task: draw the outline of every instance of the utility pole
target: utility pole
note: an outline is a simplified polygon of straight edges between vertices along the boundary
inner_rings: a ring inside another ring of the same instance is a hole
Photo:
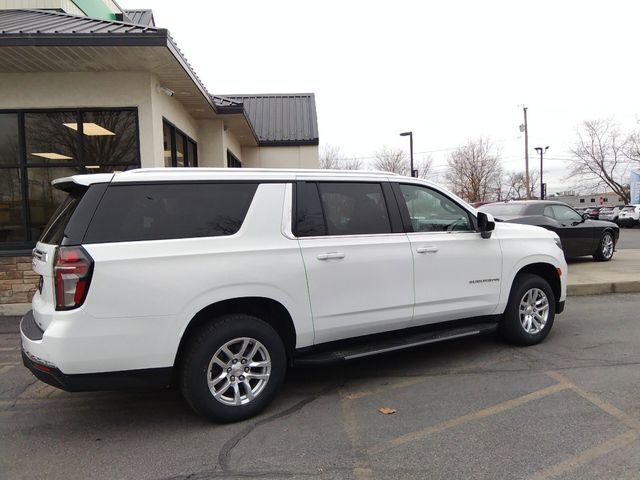
[[[543,149],[542,147],[535,147],[535,150],[539,153],[540,157],[540,200],[544,200],[546,196],[545,194],[545,190],[543,180],[543,157],[544,153],[548,150],[549,146],[547,146]]]
[[[529,168],[528,145],[528,134],[527,111],[527,107],[523,105],[524,121],[524,125],[523,123],[524,128],[525,140],[525,179],[526,183],[527,199],[531,199],[531,192],[529,174]]]

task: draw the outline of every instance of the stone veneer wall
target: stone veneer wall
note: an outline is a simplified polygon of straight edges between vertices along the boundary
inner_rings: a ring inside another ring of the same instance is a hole
[[[19,257],[0,257],[0,307],[12,304],[28,304],[31,300],[36,290],[38,281],[38,275],[32,271],[32,256],[21,256]]]

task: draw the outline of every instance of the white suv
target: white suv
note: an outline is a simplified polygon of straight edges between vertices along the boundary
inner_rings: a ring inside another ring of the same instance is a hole
[[[69,193],[34,248],[33,267],[42,278],[30,312],[21,321],[23,363],[42,381],[69,391],[179,386],[187,402],[200,414],[217,421],[233,421],[253,416],[270,404],[290,365],[341,361],[496,330],[509,342],[527,346],[542,341],[565,306],[567,268],[557,235],[545,229],[521,224],[495,223],[489,214],[478,212],[446,190],[425,181],[378,172],[224,169],[151,169],[112,174],[81,175],[53,181],[56,187]]]
[[[636,225],[640,225],[640,205],[636,204],[631,204],[626,206],[621,210],[619,215],[618,222],[621,227],[627,227],[631,228]]]

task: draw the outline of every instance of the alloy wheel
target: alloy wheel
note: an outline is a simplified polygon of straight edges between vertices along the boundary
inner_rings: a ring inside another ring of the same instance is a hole
[[[519,304],[519,315],[521,324],[524,330],[530,334],[536,334],[543,330],[547,322],[549,315],[549,301],[547,295],[542,289],[536,288],[532,288],[525,292]]]

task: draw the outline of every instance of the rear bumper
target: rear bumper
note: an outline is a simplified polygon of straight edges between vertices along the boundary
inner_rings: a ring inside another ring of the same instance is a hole
[[[636,225],[640,223],[640,221],[632,218],[619,218],[617,223],[621,226],[632,226]]]
[[[22,344],[22,356],[23,364],[40,380],[48,384],[66,391],[132,390],[159,388],[164,388],[171,385],[173,376],[173,367],[113,371],[96,373],[64,374],[59,367],[48,353],[44,339],[44,333],[36,323],[31,310],[22,319],[20,325]]]
[[[119,390],[141,390],[171,387],[173,371],[172,367],[138,370],[134,370],[115,372],[107,372],[92,374],[84,374],[66,375],[53,365],[43,365],[32,359],[23,349],[22,355],[23,364],[41,381],[63,390],[71,392]]]

